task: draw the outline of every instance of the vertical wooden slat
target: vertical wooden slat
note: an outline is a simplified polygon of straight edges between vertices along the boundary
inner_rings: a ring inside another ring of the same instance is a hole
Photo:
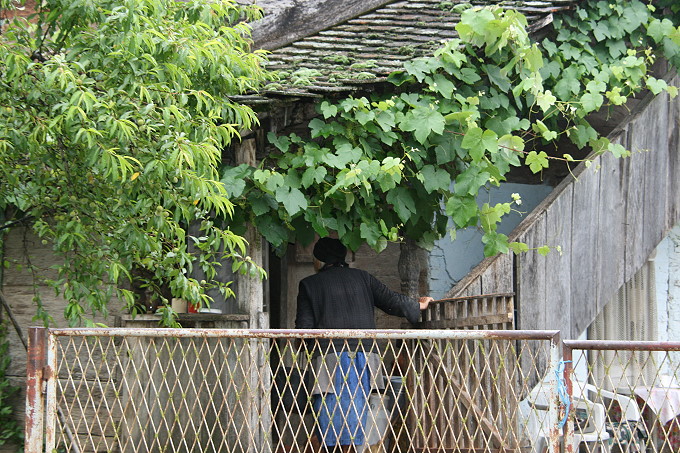
[[[599,222],[597,209],[600,180],[600,174],[595,170],[599,162],[595,161],[591,167],[582,172],[574,183],[572,210],[572,222],[573,228],[577,228],[572,237],[570,258],[572,309],[572,332],[583,332],[594,319],[597,313],[596,302],[597,293],[596,288],[598,283],[593,276],[597,274],[598,264],[598,234]]]
[[[670,229],[680,221],[680,126],[680,102],[671,102],[669,109],[669,113],[668,124],[675,126],[666,128],[668,141],[669,178],[668,191],[669,200],[668,215],[666,229]],[[673,79],[670,84],[674,86],[680,86],[680,77],[676,75]]]
[[[561,252],[554,249],[545,257],[546,269],[544,277],[546,281],[546,311],[553,315],[546,318],[544,328],[561,330],[565,332],[571,332],[572,322],[571,307],[572,303],[571,284],[572,276],[571,272],[572,234],[573,223],[572,218],[573,186],[569,185],[564,191],[564,195],[555,199],[546,212],[546,239],[549,246],[561,248]]]
[[[628,189],[629,180],[627,177],[625,161],[610,155],[603,155],[600,160],[600,177],[598,214],[599,226],[596,230],[598,234],[598,247],[599,253],[597,262],[602,263],[594,269],[597,273],[597,285],[591,289],[597,292],[597,312],[601,311],[609,300],[611,294],[615,293],[624,283],[625,241],[621,239],[625,236],[625,194]],[[620,143],[625,135],[621,135],[614,143]],[[572,336],[578,333],[572,332]]]
[[[648,258],[650,252],[656,247],[668,231],[663,227],[666,223],[667,209],[669,201],[667,197],[667,187],[669,183],[668,142],[668,137],[664,130],[659,130],[659,134],[649,132],[661,125],[669,125],[669,99],[667,94],[663,93],[656,98],[637,120],[632,128],[634,138],[642,140],[636,142],[643,146],[646,163],[644,177],[643,215],[644,228],[644,237],[637,239],[642,239],[645,254],[644,259]]]
[[[625,252],[626,260],[624,264],[624,278],[627,282],[636,273],[638,265],[637,261],[643,259],[644,252],[642,243],[639,239],[644,235],[644,223],[643,219],[644,213],[644,183],[642,179],[645,172],[645,157],[643,153],[633,153],[633,155],[626,159],[626,171],[629,182],[627,187],[625,203],[626,217],[624,237],[632,240],[625,240]],[[631,136],[632,131],[628,131],[628,148],[632,147],[639,149],[640,145],[638,139]]]
[[[545,323],[546,311],[543,306],[546,302],[545,281],[539,277],[545,273],[545,258],[539,255],[535,249],[517,256],[517,300],[519,304],[518,308],[520,315],[518,328],[522,330],[540,329]],[[543,246],[546,242],[546,227],[545,218],[542,214],[536,221],[534,227],[519,237],[519,241],[524,242],[531,248]]]

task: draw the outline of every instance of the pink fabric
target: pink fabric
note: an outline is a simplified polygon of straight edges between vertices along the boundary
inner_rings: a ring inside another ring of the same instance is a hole
[[[660,423],[664,425],[671,420],[680,415],[680,386],[669,376],[661,376],[659,385],[651,388],[645,387],[636,387],[634,391],[636,395],[645,400],[648,407],[654,411],[657,415]]]

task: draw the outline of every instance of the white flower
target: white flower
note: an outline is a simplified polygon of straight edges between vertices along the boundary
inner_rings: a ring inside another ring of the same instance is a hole
[[[522,203],[521,196],[517,193],[513,193],[512,192],[511,197],[513,200],[517,205],[521,205]]]

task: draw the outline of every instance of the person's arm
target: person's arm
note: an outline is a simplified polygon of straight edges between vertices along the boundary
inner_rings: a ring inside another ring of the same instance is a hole
[[[429,303],[435,300],[431,297],[427,296],[423,296],[418,299],[420,309],[421,311],[427,309],[429,305]]]
[[[306,285],[300,282],[297,301],[295,328],[300,329],[310,329],[314,328],[314,314],[311,302]]]
[[[405,317],[410,323],[416,323],[420,321],[420,311],[426,309],[429,304],[433,299],[430,297],[422,297],[417,301],[404,295],[391,290],[376,278],[369,274],[371,290],[373,294],[375,306],[388,314],[396,316]]]

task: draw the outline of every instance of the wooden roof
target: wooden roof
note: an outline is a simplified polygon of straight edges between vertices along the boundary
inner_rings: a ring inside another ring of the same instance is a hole
[[[388,2],[382,6],[273,50],[269,57],[268,69],[281,71],[294,76],[297,82],[269,86],[260,92],[263,100],[268,97],[289,96],[319,97],[335,93],[344,93],[383,81],[389,73],[401,67],[404,61],[429,53],[441,45],[441,41],[457,37],[455,27],[460,17],[453,7],[460,3],[470,3],[476,6],[497,5],[522,12],[528,19],[532,32],[551,22],[553,13],[572,8],[577,0],[517,0],[495,1],[474,0],[470,2],[434,0],[403,0]]]

